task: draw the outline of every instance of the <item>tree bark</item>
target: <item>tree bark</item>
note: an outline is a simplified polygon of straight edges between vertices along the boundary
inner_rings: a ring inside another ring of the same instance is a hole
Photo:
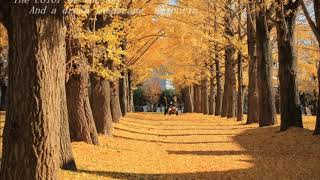
[[[238,53],[238,79],[238,87],[237,104],[237,121],[242,121],[243,119],[243,105],[244,101],[243,88],[243,72],[242,61],[242,57],[241,53]]]
[[[122,114],[120,105],[119,92],[119,82],[110,82],[111,98],[111,109],[112,119],[114,123],[119,123],[121,118],[122,118]]]
[[[132,85],[133,77],[132,70],[129,69],[128,72],[128,112],[132,112],[134,111],[133,96]]]
[[[216,57],[217,59],[215,60],[216,70],[216,78],[217,88],[216,105],[215,114],[216,116],[220,116],[221,115],[222,103],[222,90],[221,83],[221,79],[220,75],[221,77],[220,63],[218,59],[218,55],[217,54],[219,53],[216,53]]]
[[[255,27],[255,20],[256,18],[253,12],[251,11],[255,8],[253,0],[250,0],[249,5],[247,11],[247,41],[248,45],[249,63],[248,78],[249,76],[248,93],[248,105],[247,120],[246,124],[258,123],[259,122],[258,117],[259,117],[258,88],[257,64],[256,49],[256,37],[255,30],[254,25]]]
[[[73,74],[70,78],[66,85],[67,91],[67,99],[69,119],[71,141],[83,141],[87,143],[92,144],[98,145],[99,144],[98,140],[98,136],[90,104],[89,97],[88,88],[89,76],[87,72],[82,72],[79,74]]]
[[[7,87],[4,83],[2,86],[1,84],[1,92],[0,107],[0,111],[6,111],[7,107],[7,97],[8,99],[7,94]]]
[[[210,85],[210,89],[209,104],[209,115],[215,115],[216,105],[216,101],[215,88],[214,77],[215,73],[214,68],[214,64],[212,64],[211,67],[211,72]]]
[[[66,89],[65,84],[65,73],[66,75],[65,69],[66,71],[65,63],[63,63],[63,66],[59,69],[62,71],[59,82],[60,82],[60,99],[60,150],[60,168],[65,170],[69,170],[76,171],[77,169],[72,150],[71,143],[69,128],[68,112],[67,105]]]
[[[61,61],[61,67],[59,68],[60,72],[59,76],[60,88],[60,168],[65,170],[69,170],[76,171],[77,169],[72,150],[71,143],[69,127],[68,111],[67,107],[66,86],[66,65],[65,61]]]
[[[226,68],[228,72],[228,78],[226,83],[228,83],[227,96],[227,101],[228,106],[227,111],[227,118],[231,118],[235,117],[236,113],[235,107],[236,101],[236,84],[235,65],[235,48],[231,45],[226,48],[227,67]]]
[[[194,101],[193,94],[193,86],[188,86],[184,89],[185,99],[185,112],[192,113],[194,112],[194,104],[193,99]]]
[[[201,91],[201,106],[202,112],[203,114],[207,114],[209,113],[208,100],[208,82],[207,78],[205,78],[202,80]]]
[[[280,93],[280,104],[281,120],[281,124],[280,128],[282,131],[287,130],[290,126],[299,127],[303,127],[302,120],[301,105],[298,92],[297,81],[297,62],[295,44],[295,25],[296,13],[292,11],[285,19],[285,24],[281,23],[277,26],[278,57],[279,61],[279,71]],[[278,12],[278,15],[282,12]]]
[[[107,136],[112,136],[113,126],[112,122],[112,118],[110,104],[110,82],[102,77],[100,77],[94,74],[92,74],[90,78],[91,80],[91,91],[90,102],[94,119],[94,120],[96,127],[98,133]]]
[[[130,101],[131,107],[130,105],[131,109],[131,112],[134,112],[135,111],[135,107],[133,95],[133,90],[131,87],[130,92]]]
[[[225,52],[225,65],[224,82],[224,87],[222,103],[221,116],[222,117],[227,117],[228,103],[228,91],[230,83],[229,85],[228,81],[229,77],[228,64],[227,52]]]
[[[198,97],[198,99],[197,97],[198,101],[199,113],[203,113],[202,100],[202,85],[201,84],[197,86],[198,95],[197,93]]]
[[[197,93],[197,87],[196,86],[198,85],[194,85],[193,87],[194,97],[193,96],[194,101],[193,99],[194,105],[193,104],[194,108],[194,112],[198,113],[199,109],[198,111],[197,101],[198,103],[197,99],[197,95],[198,91]]]
[[[58,179],[59,161],[59,147],[60,141],[59,134],[60,124],[59,120],[60,114],[60,97],[59,64],[65,60],[65,36],[63,22],[63,17],[60,13],[54,16],[46,14],[39,16],[30,15],[29,12],[32,6],[40,8],[43,6],[31,1],[27,4],[21,5],[16,5],[10,4],[11,13],[9,17],[11,25],[8,30],[9,34],[9,73],[8,96],[9,103],[3,135],[3,146],[0,179],[9,180],[18,180],[22,178],[26,180],[51,179]],[[64,0],[54,4],[46,3],[47,8],[57,8],[57,12],[62,12]]]
[[[127,72],[122,72],[121,74],[122,76],[119,81],[119,96],[121,112],[123,117],[125,117],[126,116],[128,111],[127,108],[127,86],[126,82],[127,76]]]
[[[276,120],[275,109],[274,95],[272,81],[272,50],[270,44],[270,33],[268,27],[265,7],[262,7],[258,12],[256,19],[256,36],[257,44],[256,51],[257,49],[258,69],[258,87],[259,101],[258,99],[259,105],[259,127],[274,125]]]
[[[202,110],[201,97],[201,86],[199,85],[194,85],[194,110],[196,113],[200,113],[202,112],[201,108]]]

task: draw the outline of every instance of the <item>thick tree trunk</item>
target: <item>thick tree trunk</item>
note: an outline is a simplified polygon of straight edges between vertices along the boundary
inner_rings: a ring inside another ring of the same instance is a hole
[[[60,134],[60,168],[65,170],[69,170],[76,171],[77,169],[72,150],[71,143],[69,127],[68,111],[67,107],[66,86],[66,80],[65,82],[66,74],[66,63],[62,62],[60,67],[59,70],[61,71],[60,76],[59,83],[60,81]]]
[[[59,134],[60,124],[59,120],[60,114],[60,97],[59,64],[65,60],[65,37],[62,14],[36,16],[28,14],[32,6],[39,7],[40,5],[32,2],[22,5],[11,5],[11,16],[9,16],[11,24],[9,28],[9,60],[9,73],[8,96],[9,103],[3,135],[3,146],[1,168],[0,179],[7,180],[19,180],[58,179],[60,139]],[[45,5],[49,8],[58,8],[57,12],[62,12],[63,6],[63,0],[58,3]]]
[[[299,127],[303,127],[301,109],[301,105],[298,92],[297,81],[297,62],[295,44],[295,22],[296,16],[293,11],[290,16],[286,18],[286,25],[282,24],[277,29],[278,50],[279,68],[280,95],[280,101],[281,123],[281,131],[287,130],[291,126]],[[284,31],[284,28],[287,29],[287,32]]]
[[[259,117],[258,112],[259,114],[258,91],[258,85],[257,68],[256,47],[256,39],[255,30],[254,25],[255,27],[255,21],[256,17],[252,11],[255,7],[254,6],[254,1],[253,3],[252,0],[250,2],[249,8],[247,10],[247,39],[248,45],[249,63],[248,78],[249,76],[248,93],[248,101],[247,124],[257,123],[259,122],[258,117]]]
[[[199,110],[197,109],[199,109],[197,105],[198,104],[197,95],[198,91],[197,93],[197,87],[196,86],[198,85],[194,85],[192,86],[194,94],[193,99],[194,112],[198,113]]]
[[[6,111],[7,107],[7,98],[8,100],[7,93],[7,86],[5,85],[1,85],[1,92],[0,107],[0,111]]]
[[[119,82],[110,82],[111,98],[111,111],[112,119],[114,123],[119,123],[121,118],[122,118],[122,114],[120,105],[119,92]]]
[[[237,104],[237,121],[242,121],[243,119],[243,105],[244,101],[243,86],[243,73],[242,60],[242,56],[239,52],[238,57],[238,79],[238,87]]]
[[[221,117],[227,117],[228,103],[228,91],[230,83],[228,83],[229,75],[230,77],[229,73],[228,68],[227,52],[225,52],[225,65],[224,82],[224,87],[222,103],[221,112]]]
[[[184,89],[185,101],[185,112],[192,113],[194,112],[194,108],[193,104],[194,106],[193,99],[194,101],[193,94],[193,86],[189,86]]]
[[[200,113],[202,112],[201,108],[202,110],[201,97],[201,86],[199,85],[194,85],[194,110],[196,113]]]
[[[216,69],[216,76],[217,92],[216,101],[215,114],[216,116],[220,116],[221,115],[222,103],[222,93],[221,78],[221,74],[220,63],[218,59],[217,61],[218,57],[217,53],[216,56],[217,59],[215,61]]]
[[[61,88],[63,88],[61,91],[61,100],[60,104],[61,104],[60,110],[61,108],[60,115],[61,119],[60,120],[60,168],[64,169],[65,170],[73,170],[73,171],[77,170],[76,164],[74,158],[72,151],[70,135],[69,128],[69,124],[67,106],[65,83],[63,83]],[[60,81],[63,82],[65,81]]]
[[[132,84],[133,78],[132,70],[129,69],[128,72],[128,112],[132,112],[134,111],[133,98]]]
[[[126,81],[127,86],[126,87],[126,93],[127,97],[126,95],[127,101],[127,113],[132,112],[131,108],[130,95],[130,88],[131,90],[129,83],[129,72],[128,70]]]
[[[127,72],[121,72],[122,76],[119,80],[119,96],[121,112],[123,117],[125,117],[126,116],[128,111],[127,108],[127,82],[126,84],[127,78]]]
[[[101,134],[108,136],[112,136],[113,127],[112,120],[110,100],[110,82],[107,80],[94,74],[92,74],[90,78],[91,80],[91,91],[90,102],[94,119],[94,120],[96,127],[98,133]]]
[[[134,100],[133,95],[133,90],[131,87],[130,92],[130,100],[131,104],[130,102],[131,106],[131,112],[134,112],[135,110]]]
[[[215,115],[216,105],[216,101],[215,88],[214,77],[215,73],[214,68],[214,64],[212,64],[211,67],[211,72],[210,85],[210,89],[209,104],[209,115]]]
[[[197,97],[198,101],[199,113],[203,113],[202,100],[202,85],[201,84],[197,86],[198,95],[197,93],[198,97],[198,99]]]
[[[236,113],[235,107],[236,101],[236,84],[235,65],[235,48],[231,45],[226,48],[227,67],[226,68],[228,72],[228,76],[227,82],[229,85],[228,84],[227,95],[227,101],[228,106],[227,111],[227,118],[231,118],[235,117]]]
[[[207,78],[205,78],[202,80],[201,87],[201,106],[202,112],[203,114],[207,114],[209,113],[208,100],[208,82]]]
[[[272,83],[272,50],[270,44],[270,36],[267,22],[266,11],[265,9],[261,9],[258,13],[256,20],[256,35],[257,45],[256,50],[257,48],[258,70],[258,87],[259,101],[258,99],[259,105],[259,123],[260,127],[265,126],[274,125],[276,120],[275,109],[274,95]]]
[[[69,119],[71,141],[83,141],[87,143],[98,145],[99,144],[98,140],[98,136],[91,108],[89,99],[88,88],[89,76],[87,72],[81,72],[81,74],[73,74],[70,78],[66,85],[67,91],[67,99]]]

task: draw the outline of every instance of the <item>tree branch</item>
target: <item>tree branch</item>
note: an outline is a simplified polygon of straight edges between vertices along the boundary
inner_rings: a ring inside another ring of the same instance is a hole
[[[308,11],[305,4],[303,0],[301,0],[301,3],[302,9],[309,24],[313,32],[316,37],[318,42],[320,42],[320,31],[317,27],[315,23],[312,19],[309,12]]]

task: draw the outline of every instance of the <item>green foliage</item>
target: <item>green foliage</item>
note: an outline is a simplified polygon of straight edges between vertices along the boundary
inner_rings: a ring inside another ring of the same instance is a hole
[[[136,111],[141,111],[141,107],[147,104],[146,103],[147,101],[145,96],[144,95],[144,91],[142,87],[143,86],[138,86],[133,92],[133,97],[135,108],[138,110]]]

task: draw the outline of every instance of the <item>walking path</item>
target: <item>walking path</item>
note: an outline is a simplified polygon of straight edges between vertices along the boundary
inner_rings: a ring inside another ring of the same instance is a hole
[[[287,132],[278,132],[278,127],[257,128],[257,125],[245,125],[241,122],[237,122],[233,119],[229,119],[193,114],[178,116],[165,116],[158,114],[147,114],[137,113],[130,115],[115,126],[114,137],[110,138],[100,137],[101,146],[94,146],[83,143],[73,143],[73,148],[79,171],[75,173],[62,171],[60,175],[61,179],[182,179],[320,179],[320,138],[312,136],[312,131],[303,129],[293,129]]]

